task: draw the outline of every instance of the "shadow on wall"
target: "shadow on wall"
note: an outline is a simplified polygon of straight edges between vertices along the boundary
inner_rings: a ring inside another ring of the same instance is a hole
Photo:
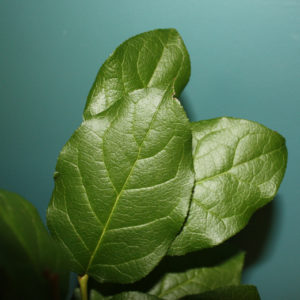
[[[265,253],[266,247],[271,238],[275,223],[279,220],[275,219],[276,212],[281,201],[280,195],[277,195],[274,200],[264,207],[260,209],[253,215],[248,224],[243,230],[230,240],[235,246],[246,251],[245,268],[249,267],[259,262],[259,260],[263,259]]]
[[[184,90],[183,92],[179,98],[180,102],[185,110],[187,115],[191,121],[196,121],[196,114],[193,109],[191,103],[190,99],[188,98]]]

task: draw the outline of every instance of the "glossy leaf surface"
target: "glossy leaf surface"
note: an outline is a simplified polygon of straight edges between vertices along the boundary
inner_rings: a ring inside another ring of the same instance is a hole
[[[192,124],[193,138],[193,150],[195,177],[195,184],[192,202],[188,218],[182,231],[177,237],[168,253],[175,255],[181,255],[188,252],[210,247],[221,243],[238,232],[247,224],[250,217],[256,210],[272,200],[278,189],[284,175],[287,159],[287,152],[284,138],[277,133],[257,123],[241,119],[227,118],[220,118],[197,122]]]
[[[173,98],[174,91],[173,87],[174,81],[180,69],[173,73],[175,56],[180,55],[182,63],[187,59],[181,51],[171,52],[169,60],[165,56],[169,47],[179,47],[184,47],[179,35],[173,29],[143,34],[129,40],[120,46],[108,61],[114,60],[123,50],[127,49],[122,57],[123,67],[117,68],[125,86],[128,74],[142,76],[148,67],[139,62],[137,71],[131,70],[131,58],[139,55],[140,50],[135,43],[156,35],[160,39],[165,36],[165,51],[155,51],[155,44],[151,54],[156,56],[156,67],[150,72],[156,75],[148,83],[149,87],[135,86],[135,79],[131,80],[132,90],[124,92],[123,87],[121,96],[115,96],[115,101],[104,101],[105,108],[97,102],[102,112],[87,118],[64,147],[58,159],[55,176],[55,186],[47,217],[48,225],[52,233],[69,254],[73,271],[81,275],[88,274],[99,281],[109,281],[126,283],[136,281],[149,273],[166,253],[171,243],[180,229],[187,214],[194,177],[192,168],[191,135],[189,122],[179,101]],[[167,85],[165,76],[162,81],[158,81],[162,60],[165,73],[170,68],[172,74]],[[186,77],[177,77],[182,79],[174,83],[183,83]],[[104,84],[102,80],[99,76],[99,85]],[[92,105],[92,99],[87,106]]]
[[[171,273],[167,274],[151,289],[149,293],[155,295],[160,298],[172,300],[179,299],[188,295],[198,294],[225,286],[238,285],[240,282],[244,259],[244,254],[240,253],[229,259],[223,263],[217,266],[192,269],[182,273]]]
[[[260,300],[260,297],[258,292],[255,286],[247,285],[241,285],[237,286],[232,286],[224,287],[198,295],[184,298],[186,300],[221,300],[219,299],[226,300]]]
[[[165,29],[146,32],[131,38],[119,46],[105,62],[100,69],[92,88],[89,94],[84,112],[85,120],[105,110],[113,104],[123,99],[127,95],[133,91],[149,87],[165,89],[172,83],[176,92],[176,96],[178,96],[189,80],[190,72],[190,65],[189,56],[185,46],[178,32],[174,29]]]
[[[37,211],[33,205],[18,195],[4,190],[0,190],[0,237],[1,241],[0,254],[0,266],[4,271],[7,282],[3,286],[0,293],[4,293],[3,299],[52,299],[59,296],[64,297],[67,291],[68,283],[68,273],[65,266],[63,257],[57,246],[49,235],[39,216]],[[2,279],[2,283],[6,281]]]

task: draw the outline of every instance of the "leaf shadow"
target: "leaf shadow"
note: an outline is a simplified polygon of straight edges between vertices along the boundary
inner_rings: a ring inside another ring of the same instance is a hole
[[[278,202],[281,202],[281,198],[278,194],[270,203],[260,209],[253,215],[248,224],[242,231],[229,240],[232,244],[242,250],[246,251],[245,268],[247,268],[255,264],[262,259],[266,251],[266,247],[271,237],[272,230],[276,221],[275,216],[278,209]]]
[[[195,111],[193,107],[192,103],[187,95],[187,94],[184,90],[183,92],[179,97],[180,102],[182,105],[189,119],[189,120],[193,121],[197,120]]]

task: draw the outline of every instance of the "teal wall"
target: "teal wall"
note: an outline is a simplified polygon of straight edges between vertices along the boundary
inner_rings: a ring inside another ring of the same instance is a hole
[[[132,35],[155,28],[176,27],[183,37],[191,56],[192,68],[192,77],[182,97],[192,120],[212,118],[225,115],[256,120],[286,136],[289,152],[289,162],[286,176],[274,203],[255,217],[259,221],[247,230],[252,239],[244,242],[251,250],[249,256],[256,256],[244,273],[244,282],[257,285],[263,299],[300,299],[300,261],[299,257],[300,239],[300,186],[299,182],[300,150],[300,0],[151,0],[85,0],[35,0],[0,0],[0,186],[19,193],[36,205],[44,219],[53,184],[52,176],[59,151],[81,121],[81,115],[87,94],[99,67],[117,45]],[[256,247],[260,249],[258,254],[250,254]]]

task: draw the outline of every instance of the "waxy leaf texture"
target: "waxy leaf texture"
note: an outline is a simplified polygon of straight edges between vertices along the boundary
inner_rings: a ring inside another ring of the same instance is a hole
[[[125,95],[136,90],[148,87],[152,87],[164,89],[170,86],[170,82],[174,87],[176,96],[180,96],[179,95],[189,80],[190,72],[190,62],[188,53],[178,32],[173,29],[168,29],[164,30],[156,30],[144,33],[131,38],[119,46],[105,62],[100,69],[92,88],[89,94],[84,112],[85,120],[105,110],[116,102],[123,99]]]
[[[284,138],[276,132],[269,129],[264,126],[254,122],[241,119],[227,118],[219,118],[210,120],[192,123],[193,141],[193,153],[195,176],[195,184],[193,196],[188,218],[183,229],[172,245],[169,254],[180,255],[193,251],[214,246],[233,236],[245,226],[251,216],[256,210],[269,202],[276,194],[285,172],[287,160],[287,151]]]
[[[55,175],[55,186],[48,210],[47,221],[51,232],[68,254],[73,270],[80,275],[87,274],[99,281],[108,281],[126,283],[133,282],[147,275],[158,263],[165,254],[181,227],[187,214],[194,178],[192,163],[192,139],[189,122],[183,109],[178,100],[174,98],[175,90],[180,91],[189,77],[189,66],[185,66],[188,59],[184,45],[177,32],[173,30],[159,30],[140,35],[127,41],[116,50],[101,69],[89,97],[85,111],[85,120],[64,147],[58,158]],[[151,59],[151,70],[144,55],[148,56],[148,48],[152,42]]]

